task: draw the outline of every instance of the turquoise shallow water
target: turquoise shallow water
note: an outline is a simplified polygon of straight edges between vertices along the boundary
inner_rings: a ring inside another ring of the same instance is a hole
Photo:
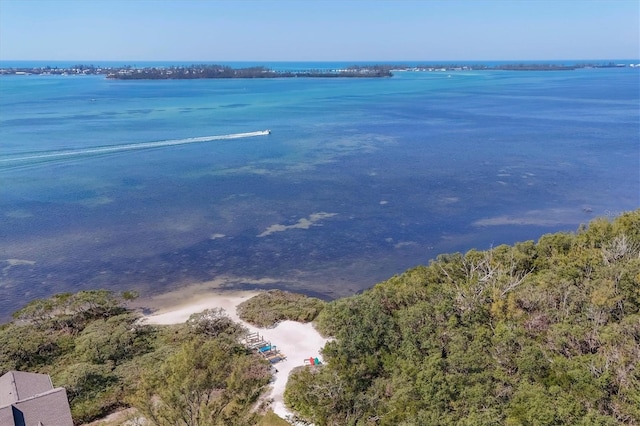
[[[595,216],[612,216],[640,206],[639,70],[627,69],[585,69],[568,72],[517,72],[489,71],[442,73],[399,72],[389,79],[311,79],[151,81],[111,81],[99,76],[71,77],[35,76],[0,77],[0,318],[5,318],[29,299],[89,288],[138,289],[144,294],[167,291],[181,285],[220,278],[231,288],[281,287],[326,297],[350,295],[417,264],[424,264],[441,252],[461,251],[529,239],[557,230],[572,230]],[[99,150],[104,147],[259,131],[271,128],[272,135],[132,150]],[[77,155],[57,156],[72,149]]]

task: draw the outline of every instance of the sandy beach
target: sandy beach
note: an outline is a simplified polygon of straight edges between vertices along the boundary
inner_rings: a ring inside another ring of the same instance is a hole
[[[159,299],[149,301],[151,306],[163,306],[159,310],[145,317],[145,321],[150,324],[177,324],[185,322],[191,314],[201,312],[206,309],[221,308],[225,310],[229,317],[245,326],[252,332],[257,332],[286,355],[286,359],[275,364],[276,372],[270,389],[264,397],[268,400],[272,400],[271,407],[276,414],[285,419],[291,414],[284,406],[283,395],[290,372],[296,367],[304,365],[305,359],[317,357],[321,359],[320,350],[328,340],[320,335],[310,323],[304,324],[292,321],[285,321],[280,323],[274,328],[266,329],[255,327],[241,320],[236,313],[236,308],[240,303],[260,293],[253,291],[237,291],[229,292],[213,290],[190,298],[184,298],[184,292],[172,296],[165,294]],[[174,304],[169,303],[172,299]]]

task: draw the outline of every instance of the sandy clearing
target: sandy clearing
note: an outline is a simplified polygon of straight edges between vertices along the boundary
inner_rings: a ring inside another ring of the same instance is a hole
[[[277,371],[274,375],[274,381],[265,397],[272,400],[272,410],[283,419],[292,414],[284,407],[283,396],[289,374],[294,368],[304,365],[304,360],[317,357],[321,359],[320,350],[328,340],[320,335],[310,323],[304,324],[292,321],[286,321],[279,323],[277,327],[266,329],[255,327],[241,320],[236,313],[236,307],[242,302],[258,294],[256,291],[230,292],[221,291],[201,295],[194,300],[179,302],[174,306],[165,307],[153,314],[145,317],[144,321],[150,324],[177,324],[185,322],[191,314],[201,312],[206,309],[221,308],[234,320],[242,324],[252,332],[257,332],[278,349],[288,358],[273,365]]]

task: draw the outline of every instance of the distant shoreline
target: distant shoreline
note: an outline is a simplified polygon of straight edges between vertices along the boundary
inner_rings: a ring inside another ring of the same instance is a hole
[[[182,80],[205,79],[253,79],[276,78],[296,78],[305,77],[328,78],[344,77],[351,78],[372,78],[391,77],[391,66],[385,65],[360,66],[356,65],[337,69],[308,69],[280,71],[262,66],[257,66],[242,68],[234,68],[225,65],[209,64],[198,64],[187,66],[153,67],[146,67],[140,68],[131,66],[113,67],[104,67],[79,64],[71,67],[62,68],[47,66],[42,67],[0,68],[0,75],[105,75],[107,79],[126,80]]]
[[[33,67],[0,67],[0,75],[104,75],[107,79],[124,80],[160,80],[227,79],[284,78],[302,78],[306,77],[325,78],[345,77],[350,78],[372,78],[391,77],[394,72],[412,71],[417,72],[445,72],[491,70],[518,71],[569,71],[588,68],[640,68],[640,64],[631,64],[612,62],[577,63],[568,65],[553,63],[520,63],[488,65],[480,63],[473,65],[463,65],[452,63],[418,65],[414,66],[394,64],[354,65],[340,68],[322,69],[276,70],[262,66],[235,68],[226,65],[208,64],[197,64],[185,66],[146,67],[124,66],[115,66],[104,67],[93,65],[78,64],[68,67],[47,66]]]

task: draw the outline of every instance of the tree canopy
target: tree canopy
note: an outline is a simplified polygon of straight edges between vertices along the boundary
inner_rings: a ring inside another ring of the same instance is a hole
[[[94,420],[120,408],[133,407],[147,418],[148,425],[236,425],[257,424],[262,416],[262,410],[255,410],[257,398],[271,378],[270,364],[262,358],[253,354],[239,342],[246,332],[245,328],[234,322],[221,310],[209,310],[193,315],[185,324],[170,326],[151,326],[140,322],[140,314],[126,307],[127,301],[135,297],[135,293],[117,294],[103,289],[69,294],[59,294],[47,299],[35,300],[14,314],[15,321],[0,327],[0,376],[11,369],[51,374],[54,385],[66,387],[74,421],[79,424]]]
[[[574,233],[545,234],[537,240],[489,249],[442,255],[428,265],[416,267],[377,285],[362,294],[327,303],[282,292],[267,293],[243,306],[249,316],[264,310],[271,322],[282,319],[315,320],[319,331],[334,338],[323,348],[324,365],[300,368],[290,376],[284,402],[305,422],[322,425],[636,425],[640,423],[640,210],[609,220],[598,219]],[[270,365],[238,343],[245,330],[220,310],[209,310],[193,315],[184,325],[152,326],[139,322],[140,315],[126,306],[137,294],[92,290],[33,301],[14,314],[15,321],[0,326],[0,375],[12,369],[50,374],[55,385],[66,387],[74,419],[79,424],[96,419],[118,408],[135,407],[153,425],[219,425],[278,424],[256,406],[271,376]]]
[[[270,290],[261,293],[239,304],[237,310],[239,317],[243,320],[259,327],[271,327],[276,325],[279,321],[290,320],[305,323],[313,321],[324,307],[326,303],[319,299],[285,291],[279,290]]]
[[[325,367],[299,370],[290,379],[284,400],[301,417],[318,425],[465,425],[588,425],[639,424],[640,412],[640,210],[620,216],[612,222],[600,218],[577,232],[544,235],[536,242],[531,241],[479,251],[441,256],[427,266],[416,267],[361,294],[329,303],[318,316],[318,329],[336,338],[324,347]]]

